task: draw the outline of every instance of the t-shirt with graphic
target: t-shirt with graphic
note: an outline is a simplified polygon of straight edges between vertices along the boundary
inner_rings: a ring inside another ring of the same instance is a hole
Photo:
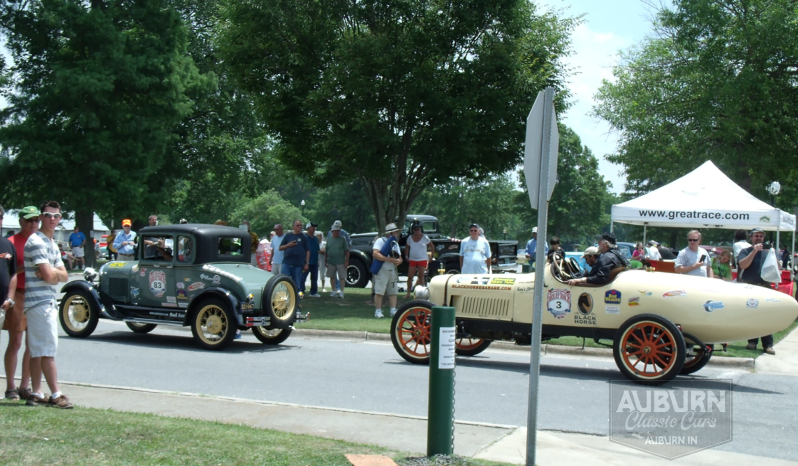
[[[385,244],[388,239],[387,237],[383,236],[374,241],[373,250],[381,251]],[[399,246],[398,241],[392,243],[391,250],[391,258],[397,258],[401,257],[400,247]],[[389,271],[395,269],[396,265],[392,262],[383,262],[380,270],[384,269]]]
[[[412,261],[428,261],[427,249],[427,245],[431,243],[430,238],[426,235],[422,235],[421,239],[417,243],[412,236],[408,237],[406,245],[406,248],[409,248],[408,258]]]
[[[293,266],[304,266],[306,261],[306,253],[309,249],[308,244],[308,236],[303,233],[295,234],[294,232],[285,234],[281,242],[281,245],[287,245],[295,241],[297,245],[283,250],[283,259],[282,263]]]
[[[461,273],[488,273],[488,269],[486,264],[486,260],[491,257],[490,245],[486,239],[479,237],[476,240],[469,238],[461,242],[460,254],[463,258],[463,263]]]
[[[24,259],[26,278],[25,309],[31,309],[54,301],[57,293],[57,285],[50,285],[43,279],[36,276],[39,264],[47,263],[53,268],[61,268],[63,264],[59,250],[54,241],[38,230],[29,237],[24,249]]]

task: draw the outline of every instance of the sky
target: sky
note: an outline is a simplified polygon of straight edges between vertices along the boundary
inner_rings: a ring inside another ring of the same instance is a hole
[[[599,160],[599,172],[613,184],[611,192],[618,193],[623,191],[625,181],[621,166],[609,163],[603,156],[614,152],[617,137],[603,120],[588,115],[595,104],[594,97],[604,79],[612,80],[612,65],[617,62],[617,52],[639,44],[651,31],[651,8],[640,0],[535,0],[536,4],[546,9],[562,10],[561,15],[574,17],[584,14],[583,23],[571,35],[573,55],[564,60],[565,64],[574,69],[575,73],[570,79],[569,88],[572,94],[572,106],[564,115],[560,115],[561,121],[575,131],[581,139],[582,144],[588,147]]]

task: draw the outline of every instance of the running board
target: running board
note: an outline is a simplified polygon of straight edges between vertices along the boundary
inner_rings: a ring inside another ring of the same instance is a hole
[[[122,320],[126,322],[148,324],[165,325],[174,326],[178,326],[182,327],[184,325],[180,322],[152,319],[130,318],[126,318]]]

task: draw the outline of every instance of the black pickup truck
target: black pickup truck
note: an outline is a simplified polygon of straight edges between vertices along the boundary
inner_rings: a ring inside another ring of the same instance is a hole
[[[413,222],[420,224],[423,232],[432,240],[434,251],[433,259],[428,268],[428,275],[433,276],[438,274],[439,264],[443,262],[446,272],[451,274],[460,273],[459,261],[460,239],[449,238],[441,235],[438,218],[427,215],[407,215],[406,220],[399,243],[403,250]],[[349,265],[347,272],[347,286],[365,287],[371,278],[370,268],[372,261],[373,245],[378,236],[378,232],[350,234],[351,242]],[[492,273],[516,272],[517,268],[516,262],[517,252],[517,241],[489,241],[492,253]],[[407,275],[408,263],[404,260],[397,270],[400,275]]]

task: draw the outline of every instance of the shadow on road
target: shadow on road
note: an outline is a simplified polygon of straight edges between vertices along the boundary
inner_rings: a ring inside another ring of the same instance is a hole
[[[206,353],[212,353],[216,352],[198,347],[191,336],[166,335],[154,333],[142,334],[121,331],[90,335],[87,340],[99,341],[107,343],[148,348],[168,349],[173,350]],[[234,341],[231,345],[220,352],[234,354],[259,353],[269,353],[285,351],[300,348],[289,344],[271,345],[266,345],[259,342],[241,341]],[[64,339],[70,339],[70,337],[60,337]]]

